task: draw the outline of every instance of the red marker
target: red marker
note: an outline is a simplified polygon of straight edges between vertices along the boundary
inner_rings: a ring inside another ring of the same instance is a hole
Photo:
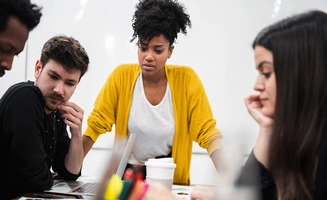
[[[133,170],[130,168],[126,169],[126,170],[123,176],[123,177],[125,180],[128,179],[132,179],[133,177]]]

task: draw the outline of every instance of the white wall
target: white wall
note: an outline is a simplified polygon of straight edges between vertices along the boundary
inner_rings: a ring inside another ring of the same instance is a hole
[[[247,112],[243,102],[244,97],[251,92],[256,75],[251,46],[252,41],[260,29],[276,20],[297,12],[316,8],[327,11],[327,2],[322,0],[203,0],[181,0],[186,6],[192,21],[192,28],[188,30],[187,36],[179,35],[178,42],[169,63],[188,65],[195,69],[202,80],[211,104],[214,115],[217,120],[217,126],[224,134],[223,145],[240,145],[244,147],[243,153],[247,155],[253,146],[258,129],[257,125]],[[137,62],[137,49],[135,43],[129,43],[132,33],[131,20],[137,0],[98,0],[94,1],[88,0],[33,0],[31,1],[43,6],[43,16],[38,27],[31,32],[26,50],[14,62],[13,70],[0,79],[0,96],[11,84],[28,79],[33,80],[34,64],[39,57],[42,46],[47,39],[57,34],[65,34],[74,37],[80,41],[89,54],[91,63],[89,70],[80,83],[72,99],[84,109],[85,113],[84,129],[86,125],[86,120],[93,107],[93,103],[108,74],[120,63]],[[103,164],[103,159],[108,154],[94,150],[86,157],[84,171],[87,174],[98,174]],[[192,177],[191,183],[200,183],[205,182],[200,164],[205,162],[209,170],[213,167],[207,155],[200,158],[198,154],[193,157],[191,173]],[[94,147],[105,148],[111,147],[114,133],[107,133],[99,138]],[[206,152],[195,145],[194,152],[201,153]]]

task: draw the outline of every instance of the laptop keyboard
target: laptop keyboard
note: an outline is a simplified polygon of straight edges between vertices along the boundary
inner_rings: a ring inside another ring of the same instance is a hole
[[[100,185],[100,183],[86,183],[82,185],[74,190],[73,191],[73,192],[80,193],[91,193],[95,194],[99,191]]]

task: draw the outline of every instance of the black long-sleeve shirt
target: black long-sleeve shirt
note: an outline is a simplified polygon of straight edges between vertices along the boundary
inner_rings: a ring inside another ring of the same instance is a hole
[[[19,83],[10,87],[0,100],[0,199],[9,199],[28,192],[35,192],[50,189],[53,183],[53,177],[50,169],[58,173],[62,178],[70,180],[76,180],[80,174],[78,175],[71,174],[65,167],[65,158],[68,152],[70,141],[65,124],[59,113],[55,111],[48,115],[44,111],[44,101],[43,96],[38,87],[35,87],[33,82],[27,82]]]
[[[277,193],[275,184],[273,178],[268,170],[258,161],[254,155],[253,151],[252,151],[241,172],[239,177],[237,181],[237,186],[243,186],[250,187],[255,190],[258,194],[258,198],[262,200],[277,200]],[[327,122],[324,127],[321,142],[321,146],[320,151],[319,160],[316,172],[315,185],[314,200],[327,200]]]

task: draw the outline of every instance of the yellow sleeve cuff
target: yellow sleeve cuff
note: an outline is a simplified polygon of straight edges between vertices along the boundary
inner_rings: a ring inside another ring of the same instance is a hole
[[[101,134],[95,131],[89,126],[88,126],[85,131],[84,134],[85,136],[89,136],[93,141],[93,142],[97,142],[96,141],[99,136]]]

